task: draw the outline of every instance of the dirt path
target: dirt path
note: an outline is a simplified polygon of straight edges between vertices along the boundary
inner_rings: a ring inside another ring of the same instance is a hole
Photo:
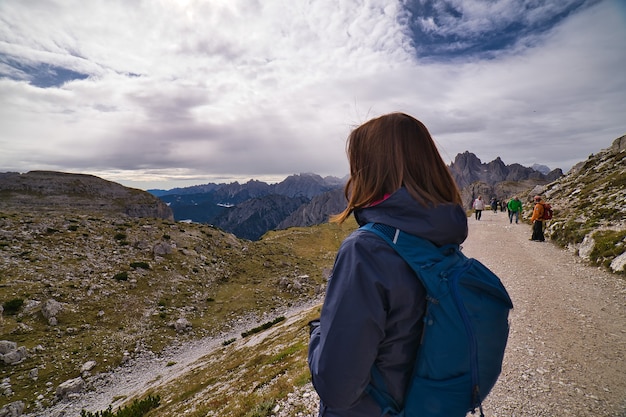
[[[498,274],[509,291],[515,306],[511,316],[511,333],[501,377],[485,405],[489,416],[595,416],[626,416],[626,281],[597,268],[586,266],[574,255],[551,244],[530,241],[531,230],[528,224],[510,224],[505,213],[484,212],[481,221],[469,218],[470,234],[464,245],[464,253],[480,260]]]

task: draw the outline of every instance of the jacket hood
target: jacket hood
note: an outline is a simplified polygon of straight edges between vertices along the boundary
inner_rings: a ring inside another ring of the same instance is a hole
[[[363,225],[372,222],[384,224],[397,228],[405,232],[428,240],[439,246],[447,244],[461,244],[467,237],[468,232],[467,217],[463,208],[457,204],[446,204],[423,206],[411,197],[408,191],[403,186],[388,198],[380,203],[369,207],[355,210],[354,215],[359,225]]]

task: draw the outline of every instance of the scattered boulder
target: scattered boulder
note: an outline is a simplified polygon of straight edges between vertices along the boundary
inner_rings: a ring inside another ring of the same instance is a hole
[[[191,322],[190,322],[185,318],[179,318],[173,325],[174,329],[179,333],[183,333],[188,331],[191,330],[192,326]]]
[[[17,417],[21,416],[24,410],[24,403],[21,401],[17,401],[8,404],[0,408],[0,417]]]
[[[166,242],[159,242],[153,246],[153,252],[154,256],[163,256],[171,254],[173,251],[173,247],[169,244]]]
[[[582,258],[588,261],[590,258],[591,253],[593,250],[595,246],[595,240],[590,235],[586,235],[588,236],[585,236],[578,250],[578,255]]]
[[[622,272],[626,271],[626,252],[625,252],[613,259],[610,265],[611,270],[614,272]]]
[[[0,340],[0,354],[5,354],[16,349],[17,349],[17,343],[15,342],[10,341],[6,340]]]
[[[62,311],[63,307],[61,303],[53,299],[48,299],[42,304],[41,311],[44,317],[48,322],[51,326],[55,326],[57,324],[57,320],[56,316]]]
[[[1,382],[0,383],[0,395],[2,395],[8,397],[12,395],[13,395],[12,387],[10,382],[10,378],[6,377],[8,378],[3,378]]]
[[[86,372],[90,371],[96,367],[97,363],[98,362],[91,360],[83,364],[80,371],[82,372]]]
[[[10,341],[4,340],[0,340],[0,361],[8,365],[16,365],[24,361],[27,356],[27,352],[26,347],[22,346],[18,348],[16,343]]]
[[[78,378],[71,379],[64,382],[59,385],[56,390],[56,394],[57,398],[61,399],[68,398],[71,394],[75,394],[79,393],[83,390],[85,386],[85,382],[82,377],[76,377]]]

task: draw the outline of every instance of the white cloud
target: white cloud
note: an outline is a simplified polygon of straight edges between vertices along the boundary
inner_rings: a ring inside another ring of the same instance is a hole
[[[90,75],[88,79],[71,81],[58,88],[36,88],[23,81],[0,79],[0,171],[43,169],[91,173],[125,183],[170,180],[207,182],[212,179],[279,178],[299,171],[343,176],[347,171],[343,144],[350,129],[374,116],[391,111],[405,111],[423,120],[438,141],[446,160],[467,149],[486,162],[500,155],[506,163],[544,164],[565,169],[625,133],[626,81],[621,73],[626,63],[624,17],[616,12],[618,2],[608,0],[569,17],[563,24],[540,36],[529,35],[513,48],[499,52],[487,61],[474,57],[447,63],[423,62],[418,58],[399,3],[319,0],[313,3],[265,1],[187,1],[27,2],[8,0],[0,3],[0,58],[10,56],[26,64],[45,63]],[[461,26],[455,27],[426,19],[429,30],[485,31],[509,20],[543,18],[521,14],[515,1],[499,1],[488,11],[483,1],[462,2],[465,14]],[[15,79],[15,68],[0,62],[0,73]]]

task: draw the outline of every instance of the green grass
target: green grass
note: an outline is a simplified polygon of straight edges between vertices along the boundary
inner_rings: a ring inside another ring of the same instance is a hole
[[[33,352],[22,364],[0,367],[0,378],[10,378],[13,392],[12,401],[24,401],[27,407],[32,407],[38,395],[43,395],[42,406],[54,403],[54,390],[60,383],[78,376],[81,365],[90,360],[98,362],[93,374],[112,369],[119,365],[127,352],[132,356],[138,344],[157,353],[176,340],[180,343],[209,336],[217,337],[242,317],[276,316],[276,309],[314,298],[324,283],[339,244],[355,226],[322,225],[312,228],[297,228],[269,233],[259,242],[244,241],[207,225],[185,224],[183,229],[174,223],[156,219],[126,219],[123,225],[125,246],[120,246],[114,237],[120,227],[119,219],[98,213],[73,213],[70,224],[77,225],[85,234],[68,231],[66,213],[1,212],[0,227],[21,239],[4,238],[0,253],[0,303],[22,298],[25,304],[15,310],[7,304],[0,329],[4,337]],[[64,306],[57,316],[58,326],[50,326],[33,301],[41,303],[53,298]],[[166,234],[176,249],[170,256],[154,259],[151,253],[152,245],[161,241]],[[178,335],[169,324],[184,315],[192,324],[192,331]],[[300,291],[283,288],[277,284],[285,277],[289,280],[300,279],[303,285]],[[35,367],[40,370],[37,380],[22,377]],[[184,255],[183,248],[196,253]],[[15,331],[24,324],[27,331]],[[282,374],[271,377],[282,381]]]

